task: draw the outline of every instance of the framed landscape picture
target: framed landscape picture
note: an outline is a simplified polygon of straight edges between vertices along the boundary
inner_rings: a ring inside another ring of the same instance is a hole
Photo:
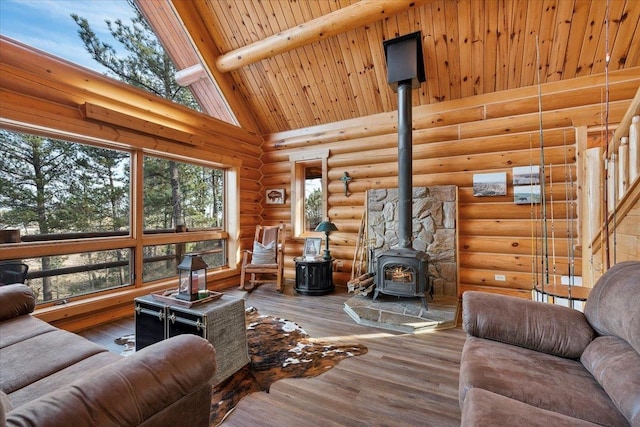
[[[541,200],[540,185],[523,185],[519,186],[514,186],[514,204],[523,204],[540,203]]]
[[[540,184],[540,167],[537,165],[530,165],[532,166],[513,167],[513,186],[519,186],[533,184]]]
[[[473,174],[473,195],[478,197],[489,196],[502,196],[507,194],[507,183],[505,171],[500,173]]]

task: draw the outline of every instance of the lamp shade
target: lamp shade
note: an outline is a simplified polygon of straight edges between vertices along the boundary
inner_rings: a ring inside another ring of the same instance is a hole
[[[337,227],[331,222],[327,220],[326,221],[322,221],[315,229],[315,231],[320,232],[329,233],[333,231],[338,231]]]

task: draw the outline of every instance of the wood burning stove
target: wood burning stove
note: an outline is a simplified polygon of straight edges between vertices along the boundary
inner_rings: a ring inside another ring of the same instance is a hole
[[[376,285],[374,296],[374,301],[380,293],[403,297],[420,297],[426,309],[427,307],[426,294],[433,296],[433,289],[430,283],[428,273],[428,257],[426,253],[409,248],[394,248],[384,252],[378,256],[377,260]]]
[[[420,31],[383,42],[388,66],[388,82],[398,94],[398,231],[399,243],[397,248],[393,248],[380,254],[377,259],[376,285],[374,301],[380,293],[404,297],[420,297],[427,309],[426,296],[434,294],[428,278],[428,258],[427,254],[412,247],[412,107],[411,92],[412,88],[418,88],[425,78]]]

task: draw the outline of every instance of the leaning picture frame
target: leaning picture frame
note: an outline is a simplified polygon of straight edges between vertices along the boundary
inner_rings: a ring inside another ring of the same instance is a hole
[[[304,250],[303,255],[305,259],[314,259],[321,256],[320,250],[321,246],[322,238],[305,238]]]

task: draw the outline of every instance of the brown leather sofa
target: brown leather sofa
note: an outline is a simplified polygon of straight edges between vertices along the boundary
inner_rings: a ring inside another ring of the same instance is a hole
[[[182,335],[157,343],[127,357],[113,353],[75,334],[57,328],[30,315],[35,306],[35,298],[29,287],[21,284],[0,287],[0,420],[10,426],[160,426],[209,426],[211,387],[209,381],[215,372],[215,351],[209,342],[194,335]]]
[[[500,295],[467,291],[463,296],[463,327],[468,335],[462,354],[459,382],[459,399],[462,409],[462,426],[580,426],[595,425],[640,427],[640,262],[630,261],[616,264],[597,281],[585,305],[584,313],[565,307]]]

